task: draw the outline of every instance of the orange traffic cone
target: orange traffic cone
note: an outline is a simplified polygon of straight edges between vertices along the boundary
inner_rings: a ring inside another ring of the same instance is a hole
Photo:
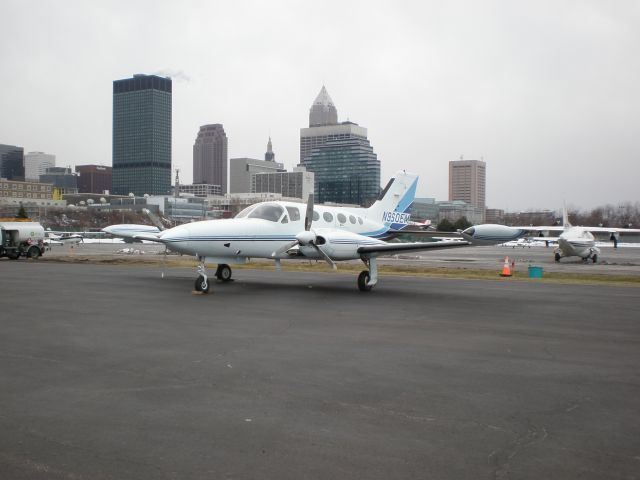
[[[505,277],[510,277],[512,276],[511,271],[509,265],[509,260],[508,255],[505,259],[504,265],[501,274],[500,272],[500,276]]]

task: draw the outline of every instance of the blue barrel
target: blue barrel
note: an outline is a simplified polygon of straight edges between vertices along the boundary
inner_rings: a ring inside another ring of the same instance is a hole
[[[543,268],[539,266],[529,266],[528,269],[528,274],[529,278],[542,278],[543,276]]]

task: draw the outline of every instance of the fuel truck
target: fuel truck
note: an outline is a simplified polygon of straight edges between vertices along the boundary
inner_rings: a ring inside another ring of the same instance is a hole
[[[21,256],[35,259],[41,256],[44,251],[44,228],[37,222],[10,222],[0,221],[0,257],[7,257],[11,259],[17,259]]]

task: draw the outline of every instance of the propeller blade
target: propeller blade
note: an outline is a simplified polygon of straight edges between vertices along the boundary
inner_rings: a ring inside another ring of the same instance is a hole
[[[285,245],[276,251],[274,251],[270,256],[275,257],[284,253],[294,246],[298,245],[298,239],[294,241],[289,243]]]
[[[311,243],[311,244],[323,259],[335,270],[337,270],[337,266],[335,262],[324,252],[314,243]]]
[[[312,192],[310,195],[309,193],[308,199],[305,218],[305,231],[309,231],[313,220],[314,195]]]

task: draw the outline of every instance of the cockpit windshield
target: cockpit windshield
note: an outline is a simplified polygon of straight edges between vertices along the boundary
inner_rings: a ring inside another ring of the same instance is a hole
[[[256,206],[254,205],[250,205],[252,206],[247,207],[238,213],[234,218],[242,218],[246,217],[249,212]]]
[[[266,220],[274,222],[278,222],[284,211],[283,207],[277,204],[273,203],[262,203],[257,206],[249,213],[248,218],[257,218]]]

